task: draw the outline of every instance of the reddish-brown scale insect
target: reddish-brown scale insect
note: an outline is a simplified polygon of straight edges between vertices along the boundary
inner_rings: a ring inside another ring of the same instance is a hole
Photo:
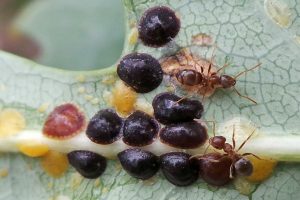
[[[240,97],[245,98],[254,103],[257,104],[257,102],[249,97],[241,94],[235,87],[237,78],[259,67],[261,63],[256,64],[255,66],[251,68],[241,72],[234,76],[231,76],[223,74],[220,75],[219,72],[229,65],[226,62],[219,70],[212,70],[215,66],[213,64],[213,60],[215,48],[214,47],[213,54],[211,60],[204,63],[199,63],[198,59],[193,56],[194,55],[185,51],[181,52],[180,54],[173,57],[178,62],[181,67],[188,67],[188,69],[181,69],[173,71],[170,75],[175,77],[178,82],[183,86],[191,87],[195,87],[197,88],[196,92],[200,93],[204,97],[208,95],[208,93],[212,93],[215,89],[220,88],[227,89],[232,88]],[[186,62],[182,62],[180,56],[185,58]],[[203,66],[206,64],[207,66]]]
[[[77,106],[71,103],[67,103],[58,106],[49,114],[45,121],[43,128],[43,134],[48,137],[56,139],[64,139],[69,138],[74,136],[84,129],[85,125],[85,117],[83,113],[81,112]]]
[[[253,171],[253,166],[249,159],[245,157],[250,155],[260,159],[259,157],[254,154],[250,153],[246,153],[240,154],[239,152],[250,138],[254,134],[255,130],[251,133],[241,145],[236,149],[235,134],[235,126],[233,129],[232,144],[227,143],[225,137],[221,136],[214,136],[209,139],[209,145],[203,155],[196,155],[192,158],[197,158],[199,162],[200,171],[203,179],[210,184],[218,186],[224,185],[230,181],[235,175],[246,176],[250,176]],[[215,149],[224,151],[224,153],[214,152],[216,153],[211,153],[205,154],[209,146],[213,146]]]
[[[250,153],[247,153],[239,154],[239,152],[243,147],[246,143],[252,136],[255,132],[255,130],[244,140],[240,146],[236,149],[235,134],[235,127],[233,127],[232,144],[226,143],[226,138],[222,136],[215,136],[209,139],[209,144],[215,148],[219,150],[223,150],[225,152],[224,156],[229,156],[232,160],[232,164],[230,168],[230,174],[232,178],[233,174],[233,169],[235,169],[235,170],[238,174],[247,176],[251,175],[252,171],[252,165],[250,161],[243,157],[250,155],[260,159],[259,157],[254,154]],[[247,173],[241,172],[240,172],[236,169],[241,167],[237,166],[239,164],[238,161],[240,160],[242,159],[246,162],[250,162],[246,164],[249,165],[249,169]]]
[[[247,153],[239,154],[239,152],[250,138],[252,137],[255,132],[255,130],[253,130],[251,134],[244,140],[240,146],[236,149],[235,132],[235,126],[233,126],[232,140],[232,144],[230,144],[226,142],[226,138],[223,136],[215,136],[215,123],[214,126],[213,130],[214,136],[210,138],[209,139],[209,144],[218,150],[223,150],[225,154],[223,154],[223,156],[228,157],[232,160],[232,163],[230,167],[230,179],[231,177],[232,179],[234,170],[235,170],[235,172],[241,175],[247,176],[251,175],[253,167],[250,161],[244,157],[250,155],[260,159],[259,157],[254,154],[250,153]],[[249,168],[247,172],[241,172],[236,169],[241,167],[237,166],[237,165],[241,163],[237,162],[242,159],[243,159],[243,162],[249,162],[244,165],[248,165]],[[209,146],[206,148],[208,149]]]

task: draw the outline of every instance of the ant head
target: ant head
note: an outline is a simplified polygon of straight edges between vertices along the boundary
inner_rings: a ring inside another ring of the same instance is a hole
[[[226,75],[221,75],[220,78],[220,84],[221,84],[223,88],[230,88],[234,86],[235,86],[236,82],[236,79],[230,76]]]
[[[222,136],[215,136],[211,138],[210,137],[209,143],[215,148],[219,150],[223,149],[224,146],[226,141],[226,138]]]
[[[203,78],[201,74],[198,72],[194,70],[190,69],[184,69],[186,70],[179,71],[176,75],[177,80],[183,84],[186,85],[190,86],[194,86],[201,83]]]

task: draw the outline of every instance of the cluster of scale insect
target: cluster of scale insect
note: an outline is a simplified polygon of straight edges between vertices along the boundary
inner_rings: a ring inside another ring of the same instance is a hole
[[[118,153],[118,158],[123,168],[133,177],[144,180],[154,176],[160,168],[168,181],[177,186],[186,186],[192,184],[201,176],[207,183],[220,186],[226,184],[236,175],[249,176],[252,172],[252,163],[244,157],[252,153],[242,154],[238,153],[246,141],[235,151],[235,142],[233,136],[233,144],[226,143],[226,139],[221,136],[214,136],[208,140],[207,128],[198,120],[202,117],[203,106],[200,101],[184,97],[183,98],[171,93],[160,93],[154,98],[152,104],[154,112],[154,117],[140,111],[136,111],[126,118],[122,118],[112,109],[104,109],[95,114],[88,123],[86,130],[86,136],[93,142],[100,145],[108,145],[122,139],[130,148]],[[118,65],[117,72],[122,81],[139,93],[147,93],[158,87],[162,81],[164,71],[158,60],[148,54],[142,53],[132,53],[123,57]],[[163,46],[173,41],[180,29],[180,21],[173,10],[164,6],[149,8],[142,17],[138,25],[139,37],[144,45],[155,48]],[[201,66],[181,69],[166,75],[173,76],[182,85],[199,87],[203,89],[232,88],[241,96],[255,102],[254,100],[242,95],[235,89],[236,78],[260,65],[258,65],[235,76],[222,75],[218,74],[226,65],[216,71],[210,70],[214,67],[211,60],[206,70]],[[106,170],[106,158],[99,154],[89,151],[79,150],[68,153],[68,161],[81,175],[87,178],[97,178]],[[139,148],[148,145],[158,139],[165,145],[180,149],[192,149],[200,147],[208,141],[210,145],[225,153],[210,153],[199,156],[194,156],[181,152],[171,152],[159,156]],[[59,107],[48,119],[51,127],[55,125],[59,129],[82,119],[75,116],[82,116],[77,114],[73,115],[74,111],[68,112]],[[67,116],[67,121],[63,121],[56,125],[54,120],[55,116],[63,117]],[[186,66],[174,55],[180,66]],[[65,136],[65,132],[52,134],[53,134]],[[57,114],[58,110],[63,110],[62,114]],[[47,122],[44,130],[48,130]],[[49,132],[45,131],[45,136]]]
[[[226,143],[226,139],[221,136],[215,136],[209,139],[208,138],[206,127],[199,121],[202,115],[203,107],[200,101],[187,98],[183,99],[175,94],[169,93],[159,93],[153,100],[152,104],[154,111],[154,117],[151,116],[141,111],[135,111],[126,118],[122,118],[112,109],[103,109],[96,113],[90,120],[86,129],[86,135],[91,141],[100,145],[109,145],[121,139],[126,144],[131,147],[117,154],[118,158],[123,168],[134,178],[145,180],[150,178],[156,174],[160,168],[162,173],[168,181],[177,186],[186,186],[191,184],[198,180],[199,176],[209,184],[220,186],[229,182],[235,175],[246,176],[251,175],[252,171],[252,163],[244,157],[252,153],[239,154],[238,152],[244,145],[251,136],[235,151],[235,145],[234,134],[233,137],[233,145]],[[99,154],[89,151],[79,150],[68,153],[68,159],[70,164],[83,176],[91,179],[96,178],[103,174],[106,168],[106,158]],[[150,144],[158,139],[165,145],[182,149],[194,149],[203,146],[208,139],[210,145],[219,150],[223,150],[225,154],[217,153],[211,153],[198,156],[194,156],[181,152],[174,152],[168,153],[158,156],[148,151],[139,148]],[[162,129],[160,123],[164,125]]]

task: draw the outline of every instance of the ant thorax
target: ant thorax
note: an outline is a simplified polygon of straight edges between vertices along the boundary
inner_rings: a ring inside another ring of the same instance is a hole
[[[208,60],[195,55],[191,53],[189,49],[185,48],[182,49],[174,55],[161,59],[160,62],[163,70],[166,75],[170,76],[174,84],[181,87],[185,90],[191,93],[197,93],[207,97],[213,94],[216,88],[221,86],[219,85],[211,85],[212,82],[210,80],[212,74],[216,74],[217,70],[216,65],[212,63]],[[199,84],[192,85],[187,83],[188,84],[183,84],[183,77],[177,75],[184,70],[193,70],[197,75],[201,74],[202,82]],[[178,79],[179,76],[182,79]]]

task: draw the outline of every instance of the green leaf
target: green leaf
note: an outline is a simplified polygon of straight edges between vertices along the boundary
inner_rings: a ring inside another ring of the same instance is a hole
[[[124,0],[125,9],[127,13],[127,22],[131,24],[137,21],[145,9],[157,5],[167,5],[175,9],[181,19],[182,28],[175,42],[182,47],[190,45],[192,36],[202,32],[209,35],[215,40],[218,47],[216,54],[216,60],[221,66],[228,55],[232,64],[225,72],[229,74],[235,74],[261,61],[262,67],[258,70],[250,73],[240,79],[237,84],[237,89],[242,93],[250,96],[258,101],[258,105],[253,105],[241,98],[231,91],[218,91],[205,102],[205,118],[222,122],[239,115],[252,121],[261,127],[262,132],[272,135],[281,134],[288,138],[291,134],[300,134],[300,69],[300,45],[299,41],[300,31],[300,2],[279,0],[253,1],[249,0],[239,1],[234,0],[214,1],[163,0],[143,1]],[[51,178],[41,170],[38,159],[32,159],[16,154],[2,154],[0,158],[0,169],[9,169],[9,175],[0,179],[0,200],[6,199],[49,199],[55,197],[74,199],[202,199],[237,199],[292,200],[300,198],[300,179],[299,164],[280,163],[276,170],[271,178],[256,186],[255,191],[248,196],[242,195],[231,185],[219,188],[209,186],[200,179],[197,183],[185,188],[176,187],[167,182],[160,174],[151,181],[143,182],[133,179],[122,170],[115,161],[111,161],[106,171],[100,178],[100,185],[94,180],[80,179],[71,167],[66,175],[58,179]],[[115,76],[115,66],[101,70],[76,72],[46,67],[4,52],[0,52],[0,108],[14,108],[20,111],[26,117],[27,128],[36,129],[41,129],[46,114],[36,111],[42,104],[49,103],[48,113],[54,107],[64,102],[72,101],[78,104],[86,113],[90,117],[101,108],[107,107],[104,98],[105,92],[110,90],[111,86],[104,85],[101,80],[109,75]],[[124,54],[136,49],[141,52],[146,52],[150,53],[158,58],[171,51],[169,48],[155,49],[146,47],[139,43],[135,46],[128,44],[128,38],[132,30],[127,23],[127,32]],[[62,44],[61,49],[54,53],[54,57],[67,54],[75,62],[69,62],[70,66],[80,66],[80,59],[97,59],[92,55],[82,55],[76,49],[87,47],[80,44],[73,51]],[[148,94],[139,95],[150,103],[155,94],[166,89],[164,83],[160,88]],[[100,100],[98,104],[94,104],[86,99],[84,95],[89,95]],[[211,52],[204,48],[196,48],[198,52],[209,57]],[[86,87],[86,93],[83,95],[78,92],[79,87]],[[60,20],[64,13],[62,9],[55,20]],[[84,82],[78,81],[78,77],[86,77]],[[58,66],[66,61],[62,60],[53,66]],[[91,24],[91,30],[97,24]],[[70,1],[75,4],[79,2]],[[78,185],[74,184],[77,180]]]
[[[42,64],[65,69],[81,70],[96,69],[100,66],[104,68],[113,64],[121,56],[124,41],[125,29],[124,10],[122,4],[116,0],[108,3],[104,0],[90,0],[88,4],[82,5],[82,1],[62,0],[53,0],[51,1],[34,1],[25,8],[19,15],[14,24],[20,30],[32,36],[42,46],[41,55],[37,61]]]

